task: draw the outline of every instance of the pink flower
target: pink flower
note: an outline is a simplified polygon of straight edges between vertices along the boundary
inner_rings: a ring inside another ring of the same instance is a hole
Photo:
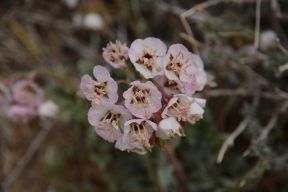
[[[165,140],[168,139],[179,136],[183,136],[185,135],[181,126],[177,120],[173,117],[168,117],[168,118],[161,120],[159,124],[158,129],[156,132],[156,136],[160,138]]]
[[[184,121],[184,122],[188,121],[188,122],[193,124],[199,120],[202,119],[204,111],[204,107],[206,103],[206,100],[204,99],[190,97],[186,95],[182,94],[177,94],[179,95],[174,95],[174,97],[169,101],[167,105],[164,109],[161,115],[163,117],[161,118],[174,117],[179,121]]]
[[[127,121],[124,125],[124,133],[121,138],[117,141],[115,147],[123,151],[126,150],[129,152],[131,151],[137,153],[142,154],[146,154],[147,150],[151,150],[151,146],[149,141],[152,136],[154,131],[156,131],[157,127],[157,125],[156,124],[149,120],[139,119],[134,119]]]
[[[135,40],[131,45],[129,50],[128,53],[130,59],[133,64],[138,72],[142,74],[146,79],[155,77],[155,76],[163,74],[162,62],[162,58],[165,54],[167,49],[165,45],[160,39],[152,37],[147,37],[149,38]]]
[[[108,142],[113,142],[118,139],[119,139],[122,133],[123,126],[126,121],[132,118],[130,113],[123,106],[110,104],[102,104],[94,106],[93,106],[89,109],[88,114],[88,120],[91,125],[95,127],[95,130],[97,134],[105,140],[110,141]]]
[[[152,115],[152,114],[156,112],[162,107],[161,100],[162,96],[161,94],[155,85],[150,81],[144,82],[146,83],[142,83],[139,81],[135,81],[129,84],[132,85],[128,90],[123,93],[123,96],[125,100],[125,105],[128,110],[135,116],[139,118],[149,119]]]
[[[117,102],[118,98],[117,89],[118,91],[118,86],[116,82],[112,79],[107,69],[101,66],[95,66],[93,72],[94,77],[95,76],[96,80],[93,80],[89,75],[85,75],[82,77],[80,87],[81,91],[86,98],[90,101],[92,101],[92,104],[109,103],[113,104]]]
[[[185,84],[185,86],[189,87],[188,92],[192,93],[196,90],[202,90],[207,81],[206,79],[206,75],[203,67],[203,63],[201,59],[198,55],[192,54],[186,47],[181,44],[174,44],[169,47],[169,48],[167,53],[163,60],[163,65],[165,74],[169,80],[179,80]],[[191,89],[193,88],[194,90]]]
[[[21,105],[17,104],[13,104],[15,105],[12,105],[7,109],[6,114],[7,118],[15,122],[22,123],[27,123],[29,120],[37,115],[36,110],[36,109],[30,106]]]
[[[36,84],[33,81],[29,80],[18,80],[12,87],[12,96],[15,103],[23,105],[27,105],[32,107],[36,107],[40,105],[43,102],[44,98],[44,93],[42,89]]]
[[[125,66],[125,63],[128,58],[128,48],[126,44],[124,42],[123,45],[120,41],[116,40],[115,44],[111,42],[107,44],[106,48],[103,48],[103,56],[105,61],[109,63],[112,67],[117,68],[115,69],[121,68]]]
[[[163,87],[166,93],[170,95],[178,94],[183,93],[189,95],[191,95],[195,93],[195,86],[197,86],[193,83],[184,83],[179,80],[171,80],[169,79],[165,76],[157,76],[156,78],[155,76],[155,81],[162,87]]]

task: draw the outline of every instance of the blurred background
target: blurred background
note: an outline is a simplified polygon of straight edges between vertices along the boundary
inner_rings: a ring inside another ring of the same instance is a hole
[[[32,79],[45,91],[45,99],[53,101],[58,108],[58,115],[47,121],[37,117],[24,123],[7,118],[2,112],[0,116],[0,172],[1,192],[44,192],[146,192],[150,191],[165,192],[187,191],[196,192],[229,192],[233,191],[262,192],[288,192],[288,115],[287,111],[288,93],[288,44],[288,0],[207,0],[48,0],[0,0],[0,67],[1,97],[4,98],[5,94],[18,79]],[[161,38],[167,45],[179,42],[187,46],[191,51],[198,52],[204,61],[206,70],[209,75],[209,81],[204,91],[198,95],[208,100],[204,118],[196,124],[186,128],[186,137],[171,142],[172,148],[168,154],[156,147],[152,153],[143,156],[119,151],[96,135],[93,128],[88,124],[86,116],[89,104],[79,93],[79,85],[82,74],[91,74],[94,65],[105,65],[116,79],[124,79],[129,74],[113,69],[105,63],[102,57],[102,49],[109,42],[117,39],[130,45],[133,40],[149,36]]]

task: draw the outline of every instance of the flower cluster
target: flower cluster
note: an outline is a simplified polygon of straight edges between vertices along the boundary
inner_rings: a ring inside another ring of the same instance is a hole
[[[197,91],[201,91],[207,82],[202,60],[198,55],[191,53],[183,44],[174,44],[169,47],[167,52],[166,45],[159,39],[153,37],[149,37],[144,39],[138,39],[133,42],[129,48],[124,44],[119,41],[109,43],[106,48],[103,48],[103,56],[106,62],[116,69],[126,68],[129,70],[127,62],[131,62],[135,68],[143,77],[130,82],[130,86],[123,94],[124,101],[118,101],[118,87],[117,83],[110,75],[109,71],[105,68],[101,66],[95,66],[93,71],[94,79],[88,75],[84,75],[81,80],[80,89],[83,94],[91,103],[91,107],[88,112],[88,120],[91,125],[95,127],[96,132],[100,137],[109,142],[116,142],[115,147],[123,151],[134,152],[143,154],[150,150],[155,145],[157,140],[166,140],[185,135],[183,125],[187,122],[193,124],[202,118],[206,101],[205,99],[197,98],[192,95]]]
[[[54,102],[50,101],[45,101],[44,97],[44,93],[43,89],[38,86],[34,81],[30,80],[18,80],[12,85],[11,90],[6,89],[2,88],[3,96],[2,98],[3,102],[2,108],[6,117],[11,120],[15,122],[22,123],[27,123],[33,118],[38,116],[46,118],[53,118],[58,111],[58,106]]]

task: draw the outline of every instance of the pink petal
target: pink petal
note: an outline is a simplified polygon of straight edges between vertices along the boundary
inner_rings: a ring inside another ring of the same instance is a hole
[[[15,102],[19,104],[27,105],[32,106],[38,106],[43,102],[44,98],[44,91],[36,84],[33,81],[29,80],[18,80],[12,87],[12,96]]]
[[[110,73],[109,72],[105,67],[98,65],[94,67],[93,72],[94,77],[99,81],[109,81],[107,80],[111,79]]]
[[[82,93],[89,101],[93,100],[94,96],[94,92],[93,85],[94,80],[88,75],[85,75],[81,78],[80,89]]]

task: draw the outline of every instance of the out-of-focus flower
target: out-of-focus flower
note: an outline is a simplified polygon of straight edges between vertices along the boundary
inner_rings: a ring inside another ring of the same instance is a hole
[[[164,74],[163,73],[162,62],[162,58],[166,53],[167,49],[165,45],[160,39],[152,37],[147,37],[149,38],[142,39],[138,39],[132,42],[132,43],[128,52],[129,57],[131,61],[135,67],[137,71],[141,73],[145,78],[152,78],[158,75]]]
[[[102,16],[96,13],[90,13],[88,14],[83,16],[78,14],[75,14],[73,18],[73,21],[76,27],[81,27],[92,30],[100,30],[104,28],[104,22]]]
[[[278,38],[276,33],[275,32],[271,30],[266,30],[268,31],[263,31],[260,35],[260,41],[259,45],[261,49],[266,50],[273,48],[275,48],[277,44],[277,38]]]
[[[151,146],[149,141],[152,136],[153,132],[157,130],[157,126],[156,124],[149,120],[139,119],[133,119],[128,121],[124,124],[124,133],[122,137],[121,136],[119,140],[117,140],[115,147],[123,151],[126,150],[129,152],[135,152],[140,154],[144,154],[148,151],[146,150],[151,150]]]
[[[57,116],[59,109],[58,105],[56,105],[53,101],[49,100],[45,102],[40,105],[37,110],[39,116],[45,118],[55,118]]]
[[[205,107],[206,101],[205,99],[195,98],[182,94],[177,94],[179,95],[176,95],[171,99],[170,100],[165,108],[162,113],[162,118],[173,117],[175,117],[178,121],[182,121],[186,122],[187,121],[193,124],[194,123],[199,120],[203,117],[204,110],[203,107]]]
[[[18,80],[12,87],[12,95],[14,102],[18,103],[16,104],[27,105],[32,107],[36,107],[38,106],[43,102],[44,98],[44,93],[42,89],[36,84],[31,80]]]
[[[198,55],[192,54],[186,47],[181,44],[174,44],[169,47],[169,48],[167,53],[163,60],[163,63],[165,74],[169,80],[179,80],[185,84],[187,85],[184,85],[191,88],[194,87],[196,91],[197,90],[199,91],[203,89],[207,81],[206,74],[203,68],[203,63],[201,59]],[[192,92],[194,91],[189,91]]]
[[[166,140],[175,137],[180,136],[184,136],[184,133],[181,126],[177,120],[173,117],[169,117],[169,118],[164,119],[160,121],[158,128],[156,132],[156,136],[160,138]]]
[[[75,8],[77,5],[79,1],[80,0],[63,0],[64,3],[70,8]]]
[[[30,106],[21,105],[17,104],[13,104],[15,105],[12,105],[7,109],[6,114],[7,118],[15,122],[22,123],[27,123],[29,120],[37,115],[36,110],[36,109]]]
[[[107,62],[113,67],[117,69],[117,68],[121,68],[125,66],[125,63],[128,57],[128,48],[126,44],[124,43],[122,43],[119,41],[117,39],[115,43],[111,42],[107,44],[106,48],[103,48],[103,57],[105,60]]]
[[[0,115],[4,113],[7,109],[10,103],[12,98],[11,97],[10,91],[5,85],[0,82],[0,108],[1,106],[0,111]]]
[[[154,113],[158,111],[161,107],[162,106],[161,101],[162,96],[161,94],[155,85],[150,81],[143,83],[139,81],[135,81],[129,84],[132,85],[128,90],[123,93],[123,97],[125,98],[125,105],[130,112],[135,116],[139,118],[149,119],[152,115]]]
[[[96,79],[96,81],[92,79],[89,75],[85,75],[82,77],[80,87],[81,91],[86,98],[90,101],[92,101],[92,104],[109,103],[113,104],[117,102],[118,98],[117,89],[118,91],[118,86],[116,82],[111,78],[109,71],[105,68],[101,66],[95,66],[93,72],[93,74]]]
[[[123,107],[124,106],[108,104],[105,105],[101,104],[102,105],[93,106],[89,109],[88,114],[88,120],[91,125],[95,127],[95,130],[97,134],[105,140],[112,142],[119,139],[121,135],[123,130],[123,126],[126,121],[132,118],[132,117],[128,110]]]

